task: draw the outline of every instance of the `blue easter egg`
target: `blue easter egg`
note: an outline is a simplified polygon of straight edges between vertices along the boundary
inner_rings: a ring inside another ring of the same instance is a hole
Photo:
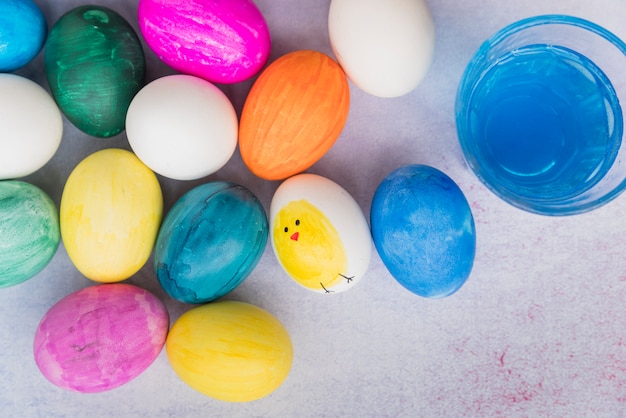
[[[394,170],[378,186],[371,205],[370,220],[374,243],[381,259],[393,277],[408,290],[423,297],[440,298],[453,294],[465,283],[471,271],[475,255],[476,241],[475,227],[470,207],[463,193],[453,180],[437,169],[423,165],[407,165]]]
[[[43,46],[47,33],[47,24],[41,9],[31,0],[1,0],[0,5],[0,72],[10,72],[16,70],[30,62],[39,52]]]
[[[216,181],[198,186],[183,195],[173,206],[165,218],[159,232],[155,248],[154,265],[158,279],[162,287],[172,297],[185,303],[205,303],[219,298],[227,294],[244,281],[257,264],[261,257],[268,239],[268,222],[264,209],[255,195],[242,186],[230,182]]]

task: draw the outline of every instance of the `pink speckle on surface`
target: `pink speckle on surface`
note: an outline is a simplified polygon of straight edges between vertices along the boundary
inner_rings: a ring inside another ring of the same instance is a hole
[[[92,286],[73,293],[61,300],[48,311],[37,328],[34,341],[34,354],[37,365],[44,376],[55,385],[66,389],[85,393],[102,392],[121,386],[141,374],[156,358],[163,348],[169,324],[168,313],[163,303],[151,293],[133,285],[116,283]]]
[[[252,0],[139,0],[138,17],[140,30],[148,45],[160,59],[171,67],[183,73],[197,76],[216,83],[235,83],[246,80],[256,74],[268,60],[271,47],[271,41],[268,26],[263,16]]]

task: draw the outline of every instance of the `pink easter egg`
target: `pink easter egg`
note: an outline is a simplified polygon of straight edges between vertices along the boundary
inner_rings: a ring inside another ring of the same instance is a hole
[[[140,0],[138,6],[138,20],[140,30],[147,44],[160,59],[174,69],[183,73],[197,76],[215,83],[236,83],[252,77],[262,68],[269,58],[271,42],[268,27],[264,17],[252,0]]]
[[[34,340],[34,355],[36,363],[43,375],[52,383],[62,388],[83,393],[103,392],[121,386],[141,374],[156,358],[163,348],[169,327],[169,317],[165,306],[154,294],[130,284],[115,283],[92,286],[70,294],[54,305],[45,315],[37,328]]]

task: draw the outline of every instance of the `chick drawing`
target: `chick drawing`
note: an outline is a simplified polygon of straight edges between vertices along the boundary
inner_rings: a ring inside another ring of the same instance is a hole
[[[294,280],[305,288],[320,293],[335,293],[348,289],[361,278],[367,268],[371,250],[371,239],[367,223],[358,205],[345,190],[331,181],[320,176],[309,174],[300,174],[285,181],[275,193],[270,210],[271,238],[275,255],[286,273]]]

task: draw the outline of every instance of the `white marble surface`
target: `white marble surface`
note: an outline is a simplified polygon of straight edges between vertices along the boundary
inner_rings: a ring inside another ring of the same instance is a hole
[[[288,328],[295,349],[293,368],[285,383],[273,394],[254,403],[234,404],[213,400],[189,388],[172,371],[164,351],[147,371],[123,387],[105,393],[86,395],[65,391],[50,384],[38,371],[32,356],[32,340],[39,320],[54,303],[75,290],[95,284],[77,273],[62,246],[51,263],[41,274],[18,286],[0,290],[0,416],[40,417],[250,417],[412,417],[567,416],[619,417],[626,412],[626,195],[591,213],[562,218],[541,217],[512,208],[489,193],[464,164],[454,128],[454,96],[463,68],[481,41],[503,26],[521,18],[543,13],[565,13],[587,18],[626,38],[626,4],[621,0],[471,0],[429,0],[438,34],[434,62],[424,82],[411,94],[391,100],[370,96],[353,87],[349,122],[332,150],[310,170],[338,182],[356,198],[367,216],[375,188],[389,171],[406,163],[423,163],[444,171],[458,183],[471,205],[477,227],[477,254],[472,274],[462,290],[442,300],[427,300],[407,292],[389,275],[374,250],[367,276],[351,291],[330,296],[314,294],[299,287],[281,271],[269,246],[253,274],[227,298],[251,302],[273,313]],[[331,54],[327,30],[328,0],[256,0],[270,27],[273,41],[272,59],[295,49],[314,49]],[[81,159],[99,148],[128,146],[125,134],[105,140],[88,137],[66,123],[62,145],[50,164],[26,179],[46,190],[58,205],[66,177]],[[207,180],[224,179],[240,183],[258,195],[267,209],[276,184],[253,177],[237,154],[216,174],[195,182],[178,182],[160,178],[168,208],[186,191]],[[150,262],[130,282],[151,290],[166,302],[173,321],[190,306],[172,300],[160,290]],[[71,8],[85,3],[81,0],[37,0],[50,25]],[[98,0],[124,15],[136,27],[136,0]],[[251,83],[222,87],[239,112]],[[45,86],[42,55],[19,72]],[[150,79],[172,72],[146,48]]]

